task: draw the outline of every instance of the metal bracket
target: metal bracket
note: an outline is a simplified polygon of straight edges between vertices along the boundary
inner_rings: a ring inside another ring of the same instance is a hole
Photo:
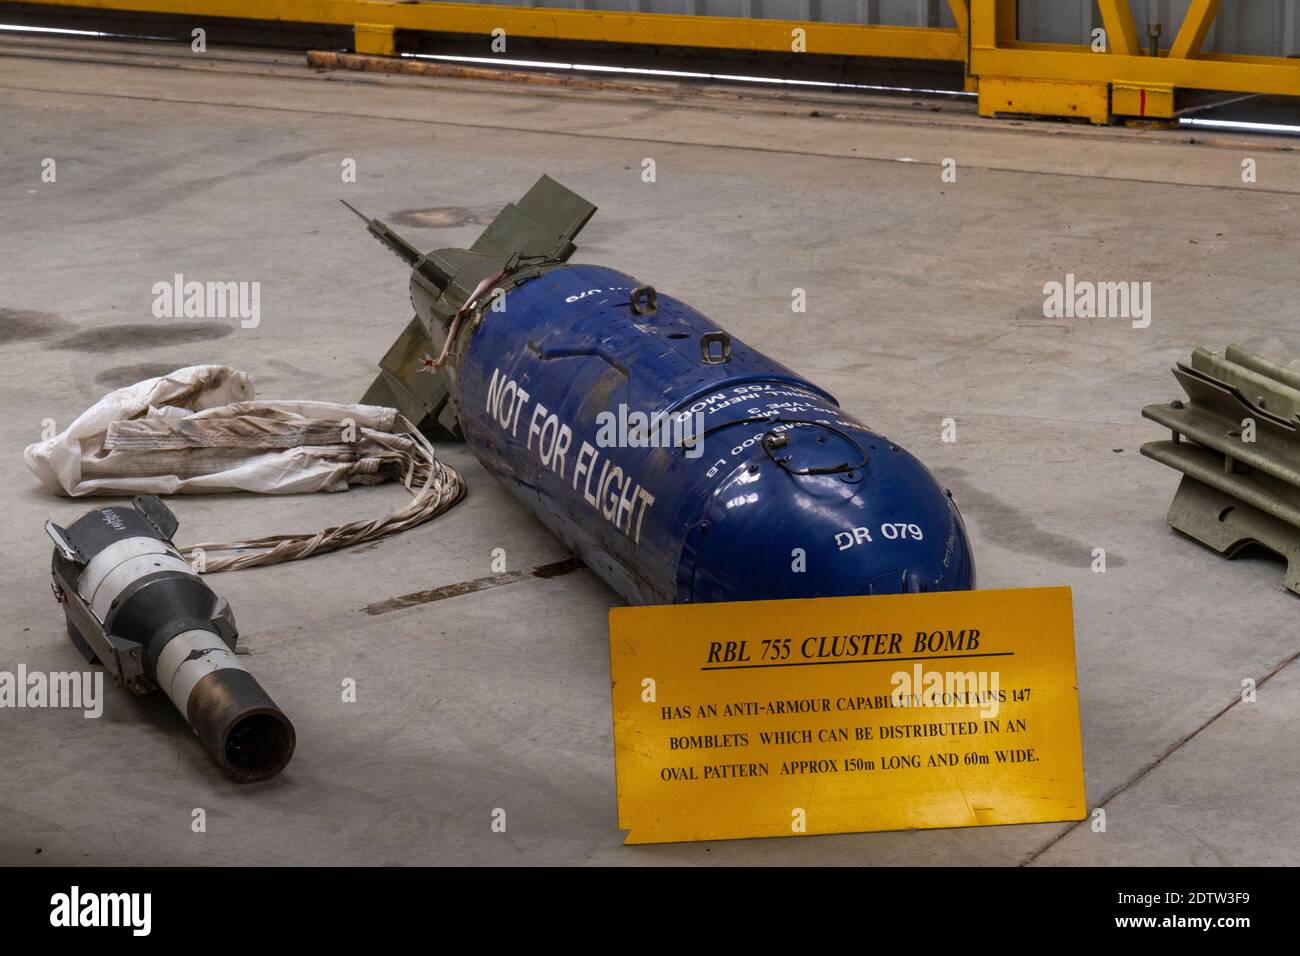
[[[762,446],[766,454],[779,466],[792,475],[803,476],[840,475],[847,481],[854,483],[859,480],[869,460],[867,452],[857,440],[847,433],[825,423],[802,420],[781,420],[779,425],[811,427],[837,437],[857,451],[858,461],[835,461],[827,465],[812,465],[800,468],[792,466],[793,454],[789,453],[777,455],[778,451],[791,445],[791,432],[765,432],[762,441]],[[825,445],[827,436],[819,434],[816,441]]]
[[[54,574],[55,597],[64,605],[69,627],[81,639],[79,643],[74,640],[92,662],[97,661],[117,680],[137,695],[150,693],[155,687],[144,672],[143,649],[138,643],[124,640],[106,631],[101,621],[77,591],[75,582],[67,580],[56,570]]]
[[[1283,557],[1288,565],[1284,583],[1288,590],[1300,593],[1300,540],[1295,527],[1228,494],[1185,475],[1180,484],[1168,514],[1168,522],[1175,530],[1221,555],[1230,559],[1249,544],[1255,543]]]
[[[1222,354],[1196,348],[1189,363],[1179,363],[1173,372],[1189,398],[1145,407],[1142,415],[1170,429],[1171,439],[1143,444],[1140,453],[1185,475],[1166,519],[1175,530],[1230,558],[1246,545],[1254,542],[1288,559],[1287,588],[1300,594],[1300,373],[1231,344]]]
[[[730,361],[731,351],[731,340],[729,334],[725,332],[720,331],[706,333],[700,337],[701,361],[705,364],[724,364]],[[713,352],[713,344],[718,344],[718,353]]]
[[[630,293],[629,304],[631,310],[634,314],[646,316],[655,314],[657,310],[657,293],[653,286],[643,285],[636,288]]]

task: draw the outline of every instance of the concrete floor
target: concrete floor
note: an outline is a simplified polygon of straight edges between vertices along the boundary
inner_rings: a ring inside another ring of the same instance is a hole
[[[1108,864],[1300,863],[1298,599],[1281,588],[1281,564],[1264,557],[1228,562],[1173,534],[1163,521],[1177,478],[1136,451],[1161,431],[1138,416],[1142,405],[1180,394],[1168,369],[1194,346],[1236,342],[1282,360],[1297,358],[1299,157],[1286,143],[976,120],[965,104],[938,111],[870,100],[667,87],[638,93],[559,90],[480,82],[310,74],[294,56],[212,54],[202,62],[164,50],[5,39],[0,62],[0,474],[8,532],[0,560],[6,622],[0,669],[78,669],[49,590],[45,519],[72,520],[90,505],[45,494],[20,461],[47,417],[62,426],[109,389],[187,364],[219,361],[251,372],[261,395],[355,401],[371,379],[375,362],[408,318],[405,272],[336,201],[343,196],[431,247],[468,244],[495,211],[546,171],[600,205],[575,259],[619,266],[692,303],[746,340],[833,391],[845,407],[921,456],[953,490],[971,531],[983,588],[1063,584],[1073,587],[1088,804],[1107,809],[1107,832],[1063,824],[623,848],[615,812],[605,610],[619,600],[588,571],[516,583],[375,617],[361,609],[393,596],[486,576],[496,547],[516,570],[560,560],[566,551],[457,446],[440,450],[468,479],[469,498],[436,522],[366,549],[212,579],[236,610],[255,672],[297,724],[300,746],[288,771],[265,786],[230,785],[161,698],[135,699],[110,687],[102,720],[67,711],[0,710],[0,863],[305,864],[483,863]],[[183,541],[302,529],[385,512],[406,493],[387,488],[275,500],[228,496],[174,500]],[[262,281],[261,327],[152,319],[150,287],[175,273]],[[1066,276],[1152,281],[1155,319],[1144,331],[1118,320],[1044,320],[1042,286]],[[791,316],[792,288],[807,289],[809,313]],[[1258,159],[1258,184],[1240,182],[1242,157]],[[1260,681],[1258,703],[1238,702],[1245,677]],[[357,159],[359,183],[339,183],[343,158]],[[57,158],[58,183],[40,182],[42,158]],[[943,418],[958,420],[958,442],[939,441]],[[939,163],[957,159],[958,182],[940,182]],[[1094,547],[1108,550],[1106,574],[1089,570]],[[358,703],[341,703],[340,681],[358,682]],[[191,833],[191,810],[206,809],[207,834]],[[656,159],[658,182],[640,181],[643,158]],[[489,829],[495,807],[508,811],[506,834]]]

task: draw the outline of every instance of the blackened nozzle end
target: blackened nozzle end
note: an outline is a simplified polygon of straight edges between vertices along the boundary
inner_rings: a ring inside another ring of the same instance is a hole
[[[283,770],[292,757],[296,743],[296,735],[292,724],[251,674],[245,670],[228,668],[210,672],[194,686],[189,698],[186,717],[201,741],[230,775],[241,782],[254,782],[269,779]]]

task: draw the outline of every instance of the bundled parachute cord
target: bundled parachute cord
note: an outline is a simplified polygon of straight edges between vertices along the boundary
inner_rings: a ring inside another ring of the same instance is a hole
[[[380,519],[353,522],[314,533],[272,535],[243,541],[195,544],[179,549],[199,573],[211,573],[277,564],[358,545],[415,527],[447,511],[466,494],[463,477],[453,468],[439,461],[432,445],[403,415],[396,417],[407,432],[387,437],[405,467],[403,483],[413,497],[409,504]],[[364,459],[356,464],[356,473],[376,470],[380,464],[379,459]],[[247,551],[227,557],[209,557],[212,552]],[[366,429],[368,436],[377,439],[385,437]]]

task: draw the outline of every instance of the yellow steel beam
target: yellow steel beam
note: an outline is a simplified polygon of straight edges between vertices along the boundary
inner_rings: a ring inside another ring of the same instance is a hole
[[[1019,44],[1014,47],[993,49],[972,47],[970,69],[973,74],[1086,82],[1093,81],[1283,95],[1300,97],[1300,59],[1220,54],[1204,54],[1195,58],[1106,55],[1093,54],[1084,47],[1048,44]]]
[[[964,39],[967,34],[969,23],[969,8],[966,0],[949,0],[949,6],[957,26],[957,30]]]
[[[395,37],[393,27],[380,24],[357,24],[354,28],[354,48],[356,53],[361,54],[385,56],[393,56],[396,51]]]
[[[978,79],[972,76],[965,66],[969,61],[970,25],[970,8],[967,0],[949,0],[949,6],[957,26],[958,33],[967,50],[963,57],[964,65],[963,89],[968,92],[976,92],[978,88]]]
[[[998,47],[995,0],[971,0],[970,13],[970,41],[972,48],[976,46],[992,49]]]
[[[1107,36],[1107,50],[1112,53],[1128,56],[1139,55],[1140,49],[1136,28],[1128,0],[1097,0],[1099,6]]]
[[[1221,7],[1222,0],[1193,0],[1171,47],[1169,57],[1184,58],[1196,57],[1200,52],[1206,36]]]
[[[1174,114],[1174,90],[1173,86],[1148,84],[1138,85],[1115,83],[1110,86],[1111,111],[1116,115],[1156,119],[1172,119]]]
[[[1001,113],[1063,116],[1085,118],[1096,124],[1106,124],[1110,115],[1110,89],[1107,83],[1079,83],[1055,80],[1032,80],[985,75],[979,79],[979,114],[985,116],[991,116]]]
[[[970,38],[971,45],[994,49],[1004,45],[1015,44],[1017,37],[1017,0],[969,0]]]
[[[388,26],[400,30],[490,35],[494,28],[504,29],[508,36],[600,42],[791,52],[795,28],[805,30],[807,53],[854,56],[959,61],[966,60],[966,41],[959,30],[721,17],[502,6],[466,3],[409,3],[386,0],[40,0],[47,5],[106,10],[353,26],[360,24]]]

